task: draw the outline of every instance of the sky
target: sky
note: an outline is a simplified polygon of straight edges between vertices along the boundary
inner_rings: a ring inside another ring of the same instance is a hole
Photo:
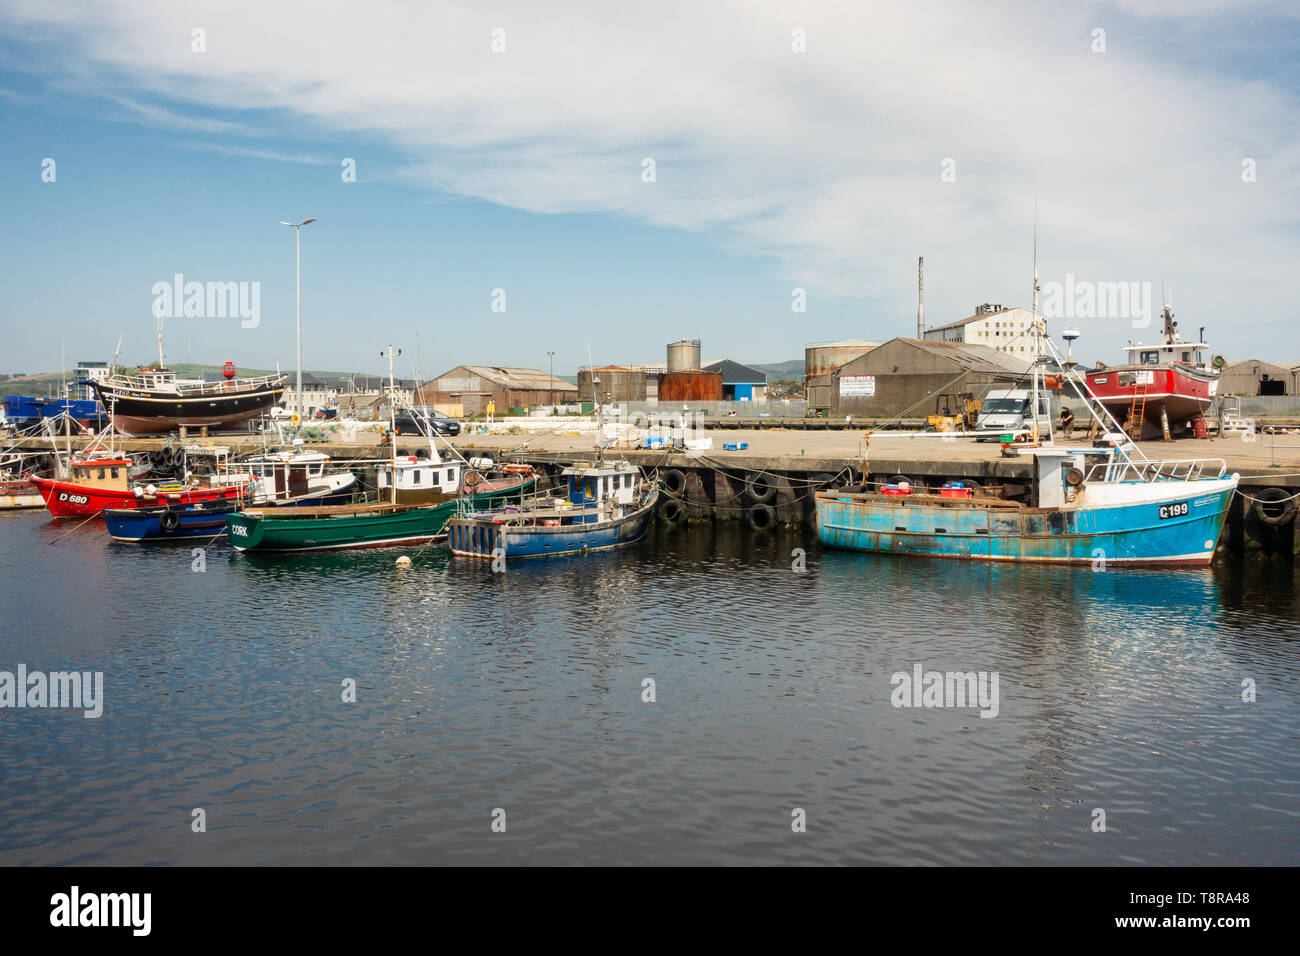
[[[1293,280],[1300,251],[1300,4],[1219,0],[1002,3],[853,2],[291,3],[0,0],[0,169],[3,203],[0,373],[48,371],[89,359],[154,362],[160,309],[169,361],[293,368],[296,330],[294,234],[279,221],[319,220],[302,229],[303,363],[309,369],[381,372],[385,346],[403,348],[396,372],[429,378],[459,364],[518,365],[571,374],[582,364],[664,362],[667,342],[699,337],[706,357],[765,364],[801,358],[807,343],[916,334],[917,256],[925,256],[927,326],[963,318],[982,302],[1031,307],[1036,202],[1037,264],[1043,286],[1151,289],[1154,314],[1170,298],[1185,333],[1204,327],[1214,353],[1300,362]],[[1075,314],[1051,316],[1050,330],[1078,329],[1077,358],[1115,362],[1124,343],[1155,339],[1133,304],[1120,314],[1080,299]],[[159,300],[179,273],[185,282],[245,284],[249,318]]]

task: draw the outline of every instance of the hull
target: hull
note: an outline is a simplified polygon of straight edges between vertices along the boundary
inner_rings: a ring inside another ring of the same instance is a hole
[[[411,506],[376,503],[368,507],[349,507],[332,514],[316,516],[309,514],[299,517],[261,513],[236,513],[228,515],[226,520],[230,544],[240,551],[288,552],[369,548],[427,542],[443,537],[448,522],[456,512],[457,499],[448,499],[438,504]],[[517,483],[508,490],[494,490],[473,496],[473,504],[478,507],[490,507],[512,494],[517,494],[521,485]]]
[[[526,558],[585,553],[629,545],[643,538],[652,522],[658,493],[656,489],[636,512],[611,520],[581,522],[551,527],[538,526],[520,527],[500,522],[493,516],[479,516],[453,519],[448,527],[448,546],[454,555],[491,559],[499,554],[507,558]]]
[[[89,517],[100,514],[107,509],[131,509],[168,503],[187,504],[195,502],[237,498],[248,493],[249,489],[235,486],[220,488],[208,488],[167,490],[162,487],[155,496],[137,498],[132,491],[91,487],[58,480],[34,477],[30,480],[37,488],[52,517]]]
[[[226,535],[226,516],[241,505],[233,501],[201,502],[189,508],[158,508],[106,509],[104,515],[108,531],[114,540],[128,542],[184,540],[198,538],[209,539]]]
[[[30,482],[24,481],[6,481],[0,483],[0,510],[13,510],[45,507],[45,501],[36,486]]]
[[[1135,407],[1143,412],[1143,425],[1145,434],[1162,431],[1162,410],[1167,414],[1169,424],[1172,428],[1201,418],[1214,400],[1217,389],[1217,378],[1180,365],[1146,365],[1111,368],[1087,374],[1087,384],[1098,399],[1120,423],[1124,424]]]
[[[989,499],[944,500],[933,496],[898,497],[870,494],[818,493],[816,497],[819,537],[828,546],[852,550],[977,560],[1077,564],[1115,563],[1130,566],[1209,565],[1236,485],[1235,477],[1183,483],[1140,501],[1125,501],[1123,493],[1099,506],[1056,510],[1035,509]]]
[[[283,385],[267,386],[247,389],[235,388],[226,393],[209,393],[190,396],[113,388],[97,383],[91,383],[104,407],[111,409],[114,426],[120,432],[130,435],[150,434],[175,430],[181,427],[233,428],[278,405],[284,390]]]

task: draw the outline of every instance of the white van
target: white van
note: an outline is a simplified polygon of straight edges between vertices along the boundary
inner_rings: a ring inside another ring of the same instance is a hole
[[[1032,389],[991,389],[982,402],[976,428],[977,431],[1019,432],[1030,428],[1032,419],[1030,408],[1032,401]],[[1040,436],[1046,437],[1055,420],[1057,401],[1054,393],[1040,390],[1038,398],[1038,427]],[[981,436],[978,440],[997,440],[997,436]]]

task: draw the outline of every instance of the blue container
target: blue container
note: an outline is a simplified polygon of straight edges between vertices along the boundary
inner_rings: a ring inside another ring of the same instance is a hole
[[[748,446],[748,442],[732,442],[723,444],[723,450],[733,451],[742,450],[747,450]]]

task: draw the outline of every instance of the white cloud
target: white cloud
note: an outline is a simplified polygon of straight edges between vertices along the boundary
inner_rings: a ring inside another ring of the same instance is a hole
[[[1226,325],[1229,319],[1280,319],[1294,246],[1300,160],[1295,92],[1216,72],[1210,57],[1229,5],[1212,0],[1187,5],[1144,0],[1089,4],[770,3],[538,4],[265,4],[47,3],[9,0],[7,17],[18,33],[39,26],[88,88],[109,78],[169,107],[146,107],[123,93],[122,100],[152,121],[234,135],[243,126],[263,138],[284,132],[288,121],[393,147],[410,159],[403,176],[459,193],[538,212],[605,211],[690,230],[723,227],[736,247],[775,257],[774,274],[819,295],[861,294],[881,298],[902,319],[914,311],[915,256],[927,256],[927,313],[936,323],[966,314],[978,300],[1027,303],[1032,201],[1039,196],[1043,278],[1071,273],[1098,280],[1174,280],[1189,324]],[[1289,15],[1286,4],[1253,4],[1249,13],[1262,21]],[[1243,185],[1239,171],[1245,156],[1258,161],[1258,183]],[[239,123],[195,118],[195,110],[232,110]],[[1108,53],[1091,52],[1091,30],[1107,28]],[[642,157],[656,159],[657,183],[641,182]],[[491,30],[505,29],[507,52],[490,52]],[[941,162],[956,160],[957,182],[940,182]],[[794,28],[806,30],[807,53],[791,52]],[[194,27],[206,30],[206,53],[190,50]],[[1177,26],[1178,42],[1156,43],[1167,25]],[[1098,329],[1108,340],[1128,337],[1128,329]]]

